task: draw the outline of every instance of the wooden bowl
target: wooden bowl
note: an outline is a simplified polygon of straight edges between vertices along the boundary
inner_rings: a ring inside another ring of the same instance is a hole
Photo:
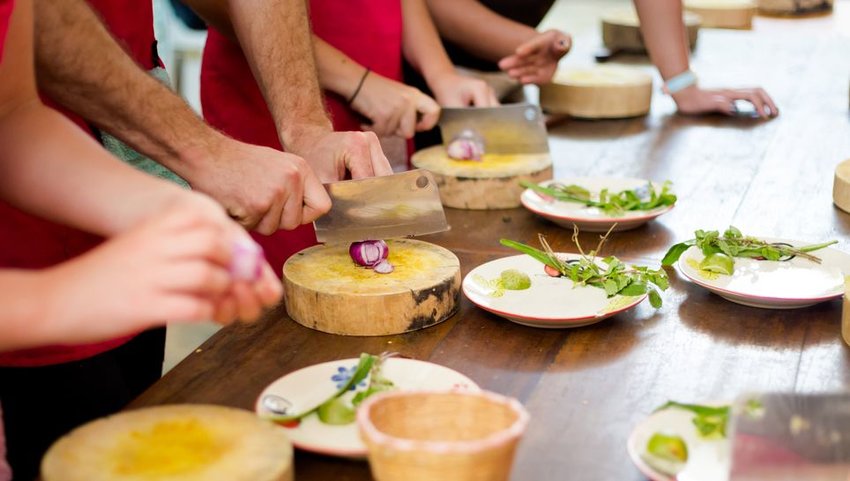
[[[361,435],[368,449],[370,466],[376,481],[505,481],[509,478],[516,447],[528,423],[529,415],[517,400],[487,392],[460,392],[396,391],[371,398],[358,409],[357,419]]]
[[[292,447],[283,429],[245,410],[209,405],[170,405],[124,412],[88,423],[59,439],[47,452],[41,466],[43,481],[293,481]]]

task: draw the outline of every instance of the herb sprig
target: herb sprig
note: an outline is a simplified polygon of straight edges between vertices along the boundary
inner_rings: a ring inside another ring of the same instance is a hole
[[[596,248],[587,253],[583,251],[578,239],[579,228],[575,227],[572,239],[582,256],[578,259],[566,261],[557,256],[542,234],[538,234],[543,251],[522,243],[507,239],[500,239],[501,244],[526,254],[555,270],[563,276],[569,278],[577,287],[586,285],[604,289],[608,298],[616,295],[637,296],[648,294],[651,306],[658,308],[662,305],[660,291],[668,289],[669,283],[666,272],[661,269],[654,270],[644,266],[626,265],[614,256],[605,257],[601,259],[597,257],[612,230],[602,236]]]
[[[597,196],[590,191],[578,185],[551,184],[547,186],[542,186],[529,181],[521,181],[522,186],[561,201],[582,203],[587,206],[600,208],[607,216],[619,216],[628,211],[646,211],[665,206],[673,206],[677,200],[677,196],[672,192],[672,185],[671,181],[665,181],[658,190],[653,183],[635,189],[625,190],[618,192],[612,192],[607,189],[602,189]]]
[[[693,246],[698,246],[705,256],[721,253],[733,258],[750,258],[759,260],[788,261],[798,256],[820,264],[821,259],[809,253],[836,244],[837,240],[799,247],[795,247],[785,243],[773,243],[743,235],[740,230],[731,225],[722,235],[717,231],[710,231],[696,230],[695,238],[672,246],[662,260],[662,265],[669,266],[675,263],[683,253]]]

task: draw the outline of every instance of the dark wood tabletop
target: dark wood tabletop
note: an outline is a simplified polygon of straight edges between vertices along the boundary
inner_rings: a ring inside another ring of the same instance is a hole
[[[413,358],[432,361],[465,373],[483,388],[518,398],[533,416],[516,458],[513,480],[643,480],[628,459],[625,444],[632,427],[669,398],[683,401],[726,400],[752,390],[823,391],[850,387],[850,349],[840,340],[840,300],[798,310],[762,310],[731,303],[685,280],[671,268],[671,287],[664,295],[664,306],[657,310],[645,304],[592,326],[551,331],[522,326],[485,312],[463,299],[458,313],[442,324],[405,335],[365,338],[328,335],[297,325],[281,306],[256,324],[225,327],[133,403],[132,407],[177,403],[212,403],[250,409],[265,386],[285,374],[319,362],[393,350]],[[692,66],[704,85],[762,85],[776,99],[782,114],[772,121],[730,119],[716,116],[694,118],[675,115],[672,101],[655,91],[652,113],[648,117],[611,121],[564,121],[549,128],[556,176],[621,176],[673,181],[680,200],[673,211],[638,229],[613,235],[606,250],[622,259],[657,264],[670,244],[690,238],[696,228],[722,229],[731,224],[748,233],[815,241],[837,239],[842,250],[850,250],[850,217],[830,203],[835,164],[850,157],[850,116],[847,109],[850,80],[850,38],[835,31],[836,17],[847,19],[847,2],[839,2],[835,15],[802,20],[759,19],[753,32],[702,30]],[[571,252],[570,232],[521,209],[495,211],[447,210],[452,231],[423,239],[450,248],[460,258],[463,275],[481,263],[512,253],[497,243],[501,236],[532,243],[538,232],[545,233],[553,245]],[[298,452],[295,473],[299,480],[371,480],[367,463]],[[596,234],[581,234],[584,244],[595,244]]]

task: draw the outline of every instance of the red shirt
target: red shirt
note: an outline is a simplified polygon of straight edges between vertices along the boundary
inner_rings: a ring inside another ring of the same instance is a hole
[[[48,222],[22,212],[0,201],[0,267],[34,269],[52,266],[82,254],[101,242],[100,238],[80,231]],[[157,65],[154,52],[155,41],[153,27],[152,2],[143,0],[88,0],[90,5],[99,12],[102,19],[127,52],[145,69],[150,69]],[[133,337],[129,336],[104,342],[84,345],[71,345],[51,346],[12,352],[0,353],[0,366],[39,366],[84,359],[117,347]],[[67,111],[44,97],[45,103],[59,110],[87,132],[94,135],[92,128],[80,117]],[[0,20],[4,8],[12,1],[0,0]],[[40,293],[32,293],[35,297]]]
[[[274,121],[240,47],[213,29],[210,29],[204,53],[201,76],[201,98],[205,118],[210,124],[239,140],[282,150]],[[402,81],[402,25],[400,0],[310,0],[311,25],[315,34],[350,57],[355,61],[381,75],[398,81]],[[275,272],[281,273],[283,264],[290,255],[317,243],[312,226],[304,226],[289,232],[280,231],[270,237],[253,233],[254,237],[264,248],[267,257]],[[325,101],[336,131],[358,131],[362,122],[341,97],[325,91]]]

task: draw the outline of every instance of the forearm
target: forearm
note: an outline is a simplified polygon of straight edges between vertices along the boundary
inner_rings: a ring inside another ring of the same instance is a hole
[[[689,69],[687,33],[682,19],[682,5],[681,0],[634,0],[635,5],[640,19],[642,35],[651,59],[664,79],[668,79]]]
[[[306,147],[298,143],[304,133],[320,129],[332,131],[331,124],[324,109],[316,72],[312,42],[305,0],[230,0],[231,21],[241,46],[275,121],[283,146],[288,150],[298,153]]]
[[[434,80],[447,73],[453,72],[453,66],[447,55],[425,4],[423,0],[402,0],[403,30],[402,44],[404,57],[408,60],[412,67],[422,74],[429,86],[433,87]]]
[[[535,29],[497,14],[476,0],[427,0],[427,5],[441,37],[458,45],[474,55],[489,61],[495,62],[514,53],[517,47],[531,38],[537,33]]]
[[[334,47],[315,36],[313,38],[318,76],[321,87],[337,94],[347,99],[351,97],[356,89],[359,82],[365,72],[365,68]]]
[[[163,212],[179,200],[195,195],[176,186],[139,172],[110,156],[96,142],[61,115],[34,100],[0,116],[0,143],[3,147],[0,157],[0,191],[9,203],[36,215],[104,236],[109,236],[122,232],[152,215]]]
[[[156,160],[191,182],[203,158],[213,154],[224,137],[204,123],[185,102],[165,86],[139,68],[112,37],[84,0],[35,0],[36,26],[35,45],[39,87],[55,100],[104,130],[109,132],[144,154]]]
[[[0,314],[0,352],[28,348],[42,345],[59,343],[62,339],[57,333],[51,332],[44,300],[46,275],[44,271],[29,271],[5,269],[0,271],[0,294],[4,308]]]

